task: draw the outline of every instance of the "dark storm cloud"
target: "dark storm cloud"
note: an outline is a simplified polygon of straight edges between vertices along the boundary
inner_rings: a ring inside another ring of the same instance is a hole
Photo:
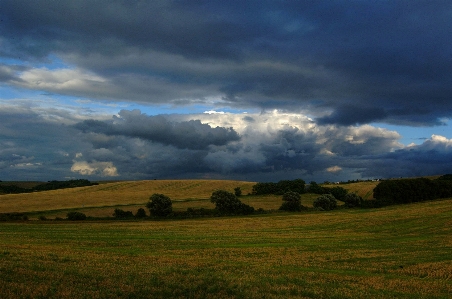
[[[424,176],[450,173],[452,166],[452,141],[440,136],[434,135],[421,144],[412,146],[387,153],[371,156],[363,156],[361,160],[349,161],[348,166],[356,168],[361,168],[360,174],[364,176],[389,178],[392,177],[403,177]]]
[[[382,109],[377,107],[365,108],[350,105],[346,106],[339,107],[330,115],[322,117],[317,119],[317,122],[322,125],[331,124],[335,124],[348,126],[351,125],[364,124],[376,121],[379,121],[384,119],[386,115],[385,111]]]
[[[59,80],[60,76],[51,70],[42,68],[33,72],[0,70],[0,79],[14,86],[82,97],[174,104],[207,103],[211,97],[221,98],[220,104],[235,107],[258,107],[264,109],[285,109],[289,111],[308,111],[322,124],[362,124],[375,121],[409,125],[439,125],[442,118],[450,118],[452,114],[452,50],[451,1],[218,1],[46,1],[4,0],[1,7],[0,56],[21,60],[30,65],[49,61],[50,53],[76,68],[68,77],[81,76],[83,80]]]
[[[55,122],[51,120],[53,115],[56,119],[64,114],[63,110],[56,114],[52,114],[53,109],[49,109],[45,114],[50,117],[46,119],[36,110],[41,110],[34,107],[25,105],[18,107],[4,107],[0,106],[0,180],[41,180],[62,179],[71,175],[68,171],[73,163],[71,157],[77,152],[86,148],[86,144],[76,137],[77,131],[59,122]]]
[[[203,124],[198,120],[194,120],[179,122],[172,122],[168,120],[163,116],[148,116],[137,110],[131,111],[121,110],[118,117],[114,117],[113,121],[108,122],[95,120],[86,120],[75,125],[76,128],[85,132],[101,133],[107,135],[120,135],[141,138],[147,140],[175,146],[179,148],[198,149],[204,149],[211,145],[224,145],[232,141],[236,141],[240,139],[239,135],[231,128],[212,127],[207,124]]]
[[[254,181],[270,181],[300,178],[319,181],[327,180],[334,181],[362,178],[379,178],[450,173],[452,165],[452,140],[435,134],[419,145],[404,146],[397,141],[402,137],[397,133],[368,125],[351,127],[343,126],[318,126],[310,119],[294,114],[285,114],[280,112],[241,115],[235,114],[213,114],[148,116],[136,110],[129,111],[123,110],[120,115],[108,120],[103,116],[95,118],[67,113],[65,109],[49,108],[34,106],[25,101],[8,105],[3,102],[0,108],[0,180],[45,180],[75,178],[110,179],[194,178],[240,179]],[[173,132],[174,128],[185,133],[186,138]],[[82,118],[87,121],[76,122]],[[195,140],[196,144],[187,138]]]

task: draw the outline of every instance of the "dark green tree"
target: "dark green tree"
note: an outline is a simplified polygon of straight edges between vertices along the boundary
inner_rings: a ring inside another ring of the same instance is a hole
[[[325,194],[320,196],[314,201],[313,205],[314,207],[315,208],[323,210],[332,210],[336,208],[337,206],[337,201],[335,197],[333,195],[329,194]]]
[[[309,185],[308,191],[309,193],[320,194],[324,194],[328,192],[322,186],[318,185],[315,181],[311,181]]]
[[[299,193],[290,191],[285,193],[284,193],[282,198],[283,202],[284,203],[280,206],[279,210],[290,211],[300,211],[304,208],[301,204],[301,197]]]
[[[241,188],[240,187],[236,187],[235,189],[234,187],[234,192],[237,197],[241,196],[242,194]]]
[[[336,186],[337,187],[328,188],[324,188],[328,191],[326,192],[329,193],[333,195],[337,200],[344,201],[346,194],[347,196],[348,191],[342,187]]]
[[[146,206],[149,210],[151,215],[162,217],[168,216],[168,215],[172,213],[172,202],[170,198],[169,197],[162,194],[154,194],[150,197],[150,201],[146,204]]]
[[[147,216],[146,213],[145,209],[141,208],[139,208],[136,213],[135,216],[137,218],[145,218]]]
[[[347,193],[344,198],[345,206],[350,208],[362,206],[363,200],[360,196],[355,193]]]
[[[250,206],[243,203],[238,199],[236,195],[230,192],[222,190],[218,190],[213,192],[210,198],[210,201],[215,204],[215,207],[219,212],[229,214],[249,214],[254,212],[254,208],[250,207]]]
[[[87,218],[85,214],[81,212],[74,211],[72,212],[67,213],[67,219],[70,220],[85,220]]]
[[[113,216],[116,218],[129,218],[133,217],[133,213],[130,211],[126,211],[117,208],[117,209],[114,210],[114,212]]]

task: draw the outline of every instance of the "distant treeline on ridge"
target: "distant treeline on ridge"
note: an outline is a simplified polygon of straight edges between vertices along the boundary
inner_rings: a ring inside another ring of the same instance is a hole
[[[381,205],[396,204],[401,204],[431,200],[452,197],[452,174],[448,174],[442,176],[437,179],[433,180],[425,178],[406,179],[386,180],[379,183],[374,189],[374,197]]]
[[[252,189],[252,194],[258,195],[269,194],[274,194],[281,195],[285,193],[290,191],[295,192],[302,194],[306,192],[305,187],[305,181],[301,179],[297,179],[293,180],[282,180],[276,183],[271,182],[259,183],[255,184]]]
[[[84,179],[76,179],[78,180],[58,181],[50,181],[46,183],[39,184],[31,188],[26,188],[20,187],[16,185],[0,185],[0,194],[8,194],[27,193],[39,191],[44,191],[60,189],[69,188],[97,185],[99,183],[93,183],[88,180]]]

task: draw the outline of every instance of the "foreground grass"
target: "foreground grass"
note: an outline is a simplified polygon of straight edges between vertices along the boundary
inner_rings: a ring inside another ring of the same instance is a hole
[[[402,206],[396,206],[372,210],[342,210],[338,211],[289,214],[273,214],[249,217],[216,218],[174,221],[158,221],[50,222],[0,223],[0,298],[290,298],[448,298],[452,297],[452,199]]]

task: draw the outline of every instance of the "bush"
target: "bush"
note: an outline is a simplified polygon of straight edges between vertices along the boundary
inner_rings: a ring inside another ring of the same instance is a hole
[[[337,186],[335,187],[329,188],[325,188],[327,194],[328,193],[329,193],[334,196],[337,200],[344,201],[346,196],[348,192],[347,190],[341,187]]]
[[[300,211],[304,208],[301,204],[301,197],[299,193],[290,191],[285,193],[284,194],[282,198],[283,202],[284,203],[280,206],[279,210],[290,211]]]
[[[133,217],[133,213],[130,211],[125,211],[121,209],[115,209],[114,212],[113,216],[116,218],[131,218]]]
[[[301,179],[297,179],[293,180],[282,180],[277,183],[270,182],[266,183],[258,183],[253,186],[252,190],[252,194],[258,195],[269,194],[283,194],[290,191],[295,192],[301,194],[305,193],[305,181]]]
[[[145,209],[141,208],[139,208],[135,215],[136,218],[145,218],[147,216],[146,213]]]
[[[242,194],[241,188],[240,187],[236,187],[235,189],[234,187],[234,192],[237,197],[241,196]]]
[[[309,185],[308,191],[309,193],[320,194],[327,194],[328,192],[325,188],[319,185],[314,181],[311,181]]]
[[[345,205],[345,206],[350,208],[362,206],[363,200],[360,196],[355,193],[347,193],[344,199]]]
[[[70,220],[74,221],[77,220],[85,220],[87,218],[85,214],[80,212],[74,212],[76,211],[67,213],[67,219]]]
[[[162,194],[154,194],[150,197],[150,201],[149,201],[146,206],[149,210],[151,215],[162,217],[168,216],[168,215],[172,213],[172,202],[170,198]]]
[[[319,197],[314,201],[313,206],[318,209],[325,210],[332,210],[336,208],[337,206],[337,201],[335,197],[333,195],[329,194],[324,194]]]
[[[15,220],[13,221],[24,220],[29,220],[28,215],[21,213],[14,212],[12,213],[0,213],[0,221],[8,221]]]
[[[241,214],[250,214],[254,212],[254,208],[241,202],[236,196],[236,195],[227,191],[222,190],[218,190],[213,192],[210,199],[212,203],[214,203],[216,207],[215,209],[222,213]]]

